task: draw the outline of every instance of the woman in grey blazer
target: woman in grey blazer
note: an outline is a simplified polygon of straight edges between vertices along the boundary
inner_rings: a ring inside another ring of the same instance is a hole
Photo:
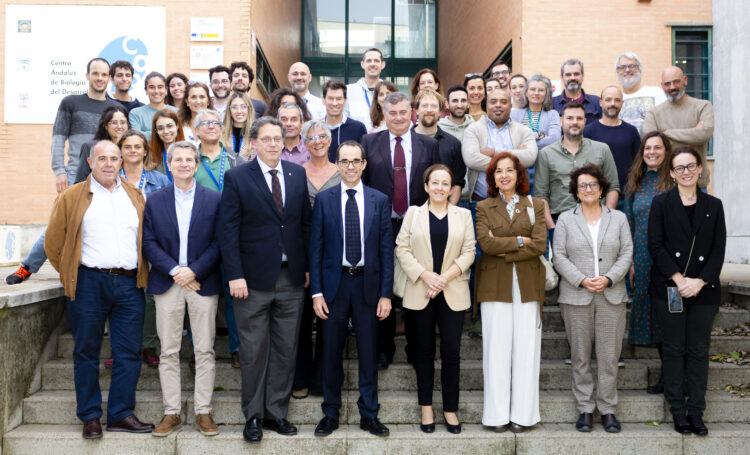
[[[619,432],[621,427],[616,418],[618,361],[624,336],[627,294],[624,280],[632,261],[632,239],[626,216],[621,212],[607,208],[601,201],[610,186],[601,169],[593,164],[587,164],[571,173],[569,191],[579,203],[575,208],[560,214],[554,235],[553,256],[554,265],[561,276],[559,287],[559,302],[571,350],[573,391],[579,414],[576,430],[587,432],[593,430],[593,411],[596,406],[602,417],[602,425],[607,432]],[[598,368],[597,375],[598,391],[595,399],[591,364],[592,342],[595,346]]]

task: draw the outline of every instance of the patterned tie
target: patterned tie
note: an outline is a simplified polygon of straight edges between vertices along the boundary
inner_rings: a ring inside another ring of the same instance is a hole
[[[272,182],[272,193],[275,204],[278,211],[280,215],[283,215],[283,210],[284,206],[280,184],[277,174],[279,170],[273,169],[268,172],[271,174]]]
[[[394,181],[393,208],[397,215],[402,216],[407,211],[408,205],[406,169],[405,153],[401,143],[403,137],[396,137],[396,143],[394,151],[393,167]]]
[[[361,246],[360,231],[359,214],[356,200],[355,198],[356,190],[352,189],[347,189],[348,199],[345,206],[345,228],[346,250],[346,258],[352,267],[357,266],[361,258]]]

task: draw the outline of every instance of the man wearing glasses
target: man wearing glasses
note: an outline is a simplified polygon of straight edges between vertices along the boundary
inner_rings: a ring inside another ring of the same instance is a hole
[[[688,79],[680,68],[675,66],[670,66],[662,72],[662,88],[668,102],[659,105],[648,111],[642,129],[644,134],[653,131],[659,131],[665,134],[669,139],[673,150],[682,146],[693,147],[698,151],[705,163],[708,144],[713,134],[714,126],[714,114],[712,104],[707,100],[694,98],[686,94]],[[706,165],[698,179],[698,186],[705,191],[710,181],[710,171]]]
[[[623,104],[620,114],[620,119],[636,127],[640,132],[647,112],[653,107],[666,101],[666,97],[662,89],[657,86],[646,86],[642,84],[642,64],[638,56],[635,53],[627,52],[618,57],[615,68],[618,80],[623,90]]]
[[[284,129],[280,121],[272,117],[262,117],[254,122],[250,130],[250,141],[257,154],[255,160],[228,171],[225,176],[218,223],[222,230],[218,237],[225,273],[234,306],[240,344],[240,358],[242,381],[241,403],[246,422],[242,437],[249,443],[260,443],[264,427],[286,436],[296,435],[298,429],[286,420],[293,381],[297,346],[305,288],[309,283],[307,258],[312,210],[310,204],[305,169],[301,166],[281,159],[284,135]]]
[[[509,66],[503,61],[498,61],[492,68],[491,73],[491,77],[499,80],[500,84],[500,88],[507,89],[509,85],[510,75],[511,70]]]
[[[225,173],[231,169],[246,161],[229,147],[223,145],[220,141],[223,130],[219,112],[206,108],[196,116],[193,127],[200,141],[199,149],[200,153],[200,160],[195,176],[196,181],[203,186],[222,193]]]
[[[223,65],[219,65],[209,69],[209,77],[211,90],[213,93],[213,107],[223,116],[226,109],[229,97],[231,93],[231,80],[230,69]]]
[[[317,194],[313,217],[310,242],[310,280],[314,311],[321,320],[324,340],[322,385],[324,396],[322,407],[324,416],[315,429],[315,435],[320,437],[329,435],[338,428],[341,405],[341,385],[343,354],[349,317],[356,332],[359,368],[359,397],[360,428],[377,436],[389,436],[389,429],[377,419],[379,407],[377,388],[376,350],[378,331],[378,320],[383,320],[390,314],[393,283],[393,236],[391,230],[391,206],[387,196],[363,184],[361,177],[367,165],[364,148],[356,141],[346,141],[338,149],[336,158],[341,176],[341,184]]]

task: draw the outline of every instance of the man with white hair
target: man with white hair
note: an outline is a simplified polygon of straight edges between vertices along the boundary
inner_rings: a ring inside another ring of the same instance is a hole
[[[642,84],[642,74],[643,66],[641,61],[635,53],[627,52],[618,57],[615,68],[618,80],[623,90],[623,104],[620,114],[620,119],[636,127],[641,132],[642,125],[648,110],[666,101],[666,97],[662,89],[657,86],[647,86]]]

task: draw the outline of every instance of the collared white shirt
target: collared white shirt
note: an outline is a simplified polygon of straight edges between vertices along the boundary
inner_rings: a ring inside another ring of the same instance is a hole
[[[179,252],[178,265],[168,272],[173,275],[179,267],[188,267],[188,246],[189,230],[196,188],[195,179],[193,179],[191,188],[186,193],[175,185],[174,187],[176,215],[178,224],[179,242]]]
[[[488,139],[486,147],[489,148],[505,150],[512,150],[514,148],[510,134],[509,127],[511,121],[510,117],[503,126],[498,128],[494,122],[489,118],[487,119]],[[486,179],[481,175],[477,180],[474,193],[484,198],[488,196],[487,191],[488,189]]]
[[[257,160],[259,164],[269,189],[269,190],[273,196],[272,177],[269,171],[275,169],[279,172],[276,173],[280,185],[283,205],[285,206],[285,182],[283,170],[281,160],[277,163],[276,167],[272,168],[269,166],[262,160],[258,156]],[[287,258],[286,254],[282,252],[282,262],[286,262]]]
[[[88,267],[97,268],[120,268],[130,270],[136,269],[138,264],[138,234],[140,220],[136,209],[127,192],[123,187],[119,176],[116,177],[116,185],[112,192],[105,188],[93,176],[90,180],[90,189],[93,194],[91,203],[84,215],[82,223],[82,239],[81,264]]]
[[[345,183],[341,183],[341,211],[344,239],[342,265],[347,267],[352,266],[360,267],[364,265],[365,254],[364,251],[364,209],[365,205],[364,194],[364,186],[361,179],[355,188],[348,187]],[[354,265],[350,264],[346,257],[346,240],[347,236],[346,231],[346,204],[349,199],[347,190],[353,189],[357,192],[354,197],[357,205],[359,216],[361,257],[358,263]]]
[[[600,273],[599,272],[598,247],[598,237],[601,218],[593,225],[587,223],[592,240],[592,248],[594,267],[594,277],[598,277]]]
[[[412,145],[411,141],[412,137],[410,129],[400,137],[402,138],[401,144],[404,151],[406,170],[407,201],[410,206],[410,184],[412,161]],[[392,167],[394,167],[394,163],[396,140],[397,136],[389,131],[389,138],[390,154]],[[392,218],[400,218],[393,209],[392,211]]]
[[[325,118],[326,114],[326,109],[323,104],[321,98],[311,94],[308,89],[306,94],[302,98],[306,101],[306,106],[313,120],[320,120]]]

